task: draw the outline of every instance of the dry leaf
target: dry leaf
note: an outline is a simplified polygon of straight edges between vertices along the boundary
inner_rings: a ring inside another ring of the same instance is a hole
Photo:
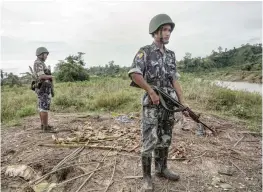
[[[89,130],[93,130],[93,127],[89,126],[85,127],[84,128],[84,129]]]
[[[46,182],[42,182],[34,186],[33,187],[34,191],[37,192],[51,192],[51,191],[56,185],[56,183],[49,183],[45,181]]]
[[[52,136],[51,136],[54,141],[58,141],[57,140],[56,136],[52,134]]]
[[[245,185],[241,183],[239,183],[240,185],[239,189],[240,188],[241,189],[245,188]]]
[[[120,126],[115,124],[116,125],[112,125],[114,126],[111,128],[116,129],[118,130],[122,128]]]
[[[14,177],[18,176],[24,178],[26,180],[31,180],[36,178],[37,176],[36,172],[30,167],[26,165],[10,165],[12,166],[8,166],[5,173],[6,176]]]
[[[232,187],[230,184],[225,183],[221,183],[220,186],[222,188],[225,190],[229,190],[233,188]]]
[[[211,184],[216,187],[218,187],[218,186],[221,181],[222,180],[218,177],[213,177],[212,182]]]
[[[117,151],[112,151],[110,152],[109,152],[107,156],[108,156],[108,157],[117,155]]]

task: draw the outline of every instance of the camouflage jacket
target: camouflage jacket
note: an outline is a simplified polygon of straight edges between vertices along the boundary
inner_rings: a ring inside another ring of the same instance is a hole
[[[154,42],[150,45],[147,45],[141,48],[140,49],[134,58],[131,69],[128,73],[129,75],[132,73],[138,73],[143,75],[145,80],[148,84],[153,85],[160,87],[168,87],[173,88],[172,81],[178,79],[178,77],[176,69],[176,60],[174,52],[164,47],[164,55],[160,50],[157,46],[156,46]]]
[[[40,81],[39,76],[44,75],[46,70],[49,70],[45,64],[44,62],[39,59],[36,59],[34,63],[34,71],[36,78],[37,76],[37,81],[40,82],[41,80]],[[50,82],[51,86],[51,91],[55,91],[52,89],[54,89],[53,86],[53,82],[49,81],[51,80],[46,80],[44,81]],[[39,89],[36,89],[36,93],[38,90]]]
[[[47,67],[44,62],[38,59],[36,59],[34,63],[34,72],[39,81],[39,76],[43,75],[46,73],[44,72],[47,68]]]
[[[145,80],[149,85],[161,87],[165,90],[172,96],[177,99],[175,91],[173,87],[173,80],[178,80],[179,76],[176,69],[176,60],[174,52],[164,47],[164,53],[161,52],[154,42],[150,45],[142,46],[136,55],[133,60],[132,66],[128,73],[130,77],[131,73],[138,73],[143,75]],[[144,98],[147,98],[145,94]],[[144,101],[147,103],[149,101]]]

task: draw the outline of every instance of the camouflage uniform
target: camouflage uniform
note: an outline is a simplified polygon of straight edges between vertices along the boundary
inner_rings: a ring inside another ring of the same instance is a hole
[[[36,88],[35,91],[38,97],[38,110],[41,112],[46,112],[49,110],[51,102],[51,94],[52,84],[50,80],[38,80],[38,82],[40,82],[43,84],[45,84],[45,86],[42,85],[40,88]],[[44,62],[39,59],[36,59],[34,63],[34,69],[35,75],[36,75],[38,79],[40,75],[45,75],[44,70],[48,69],[47,68]]]
[[[153,190],[153,185],[151,173],[152,153],[154,151],[155,172],[157,176],[163,177],[175,181],[179,179],[179,175],[170,171],[167,166],[168,153],[168,149],[171,143],[172,135],[172,131],[174,123],[174,114],[164,109],[162,105],[154,105],[148,93],[145,93],[142,99],[142,104],[143,108],[142,113],[141,131],[142,135],[142,151],[141,155],[143,178],[143,191],[149,192]],[[173,86],[173,80],[177,80],[178,76],[176,72],[176,61],[174,52],[163,46],[163,53],[153,41],[153,44],[142,47],[134,58],[131,69],[128,73],[131,78],[131,73],[136,73],[141,74],[146,82],[151,86],[160,87],[175,100],[179,100]],[[168,23],[171,27],[171,32],[173,31],[175,24],[167,14],[158,14],[151,19],[149,26],[149,33],[153,38],[156,31],[160,32],[159,35],[160,41],[163,42],[162,27]],[[136,83],[132,81],[131,86],[137,87]],[[167,101],[166,105],[171,109],[171,105]]]
[[[149,85],[154,86],[162,87],[163,90],[175,99],[178,100],[176,93],[173,87],[172,81],[178,78],[176,71],[176,61],[174,52],[164,47],[164,55],[160,50],[153,42],[151,45],[148,45],[141,48],[133,60],[132,67],[128,73],[138,73],[143,75],[145,80]],[[170,146],[172,137],[172,131],[174,123],[174,113],[169,113],[166,121],[167,125],[164,126],[163,116],[166,111],[164,109],[161,105],[154,105],[151,103],[151,99],[147,92],[145,93],[142,99],[142,104],[143,108],[142,115],[141,132],[142,130],[142,155],[150,156],[155,148],[165,148]]]

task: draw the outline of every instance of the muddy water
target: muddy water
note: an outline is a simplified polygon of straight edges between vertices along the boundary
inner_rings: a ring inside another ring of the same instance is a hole
[[[254,92],[258,93],[262,95],[262,84],[253,83],[243,82],[238,82],[222,81],[214,81],[216,85],[227,88],[233,90],[241,90],[250,92]]]

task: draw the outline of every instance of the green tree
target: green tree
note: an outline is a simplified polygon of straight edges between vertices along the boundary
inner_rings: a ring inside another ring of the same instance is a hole
[[[56,79],[59,81],[64,82],[83,81],[89,80],[89,75],[87,69],[84,68],[85,64],[84,59],[83,61],[82,55],[85,53],[79,52],[78,51],[78,55],[70,55],[63,60],[60,60],[58,64],[56,64],[55,69]]]
[[[19,77],[18,76],[13,74],[14,73],[3,73],[3,71],[1,71],[1,85],[8,85],[9,87],[13,87],[14,85],[21,86],[22,86],[22,84]]]
[[[88,71],[90,75],[105,76],[109,76],[113,77],[118,76],[124,73],[124,72],[128,72],[129,68],[127,67],[120,67],[119,65],[115,65],[113,60],[111,61],[109,61],[108,64],[105,65],[105,67],[101,66],[95,66],[88,69]]]
[[[204,58],[197,57],[192,59],[191,53],[186,53],[183,59],[177,62],[178,70],[184,72],[192,72],[204,70],[208,71],[212,71],[217,68],[221,68],[230,66],[234,66],[238,69],[247,70],[262,70],[262,44],[259,43],[254,45],[246,44],[242,44],[242,46],[237,48],[230,49],[224,48],[224,52],[221,46],[218,47],[218,53],[213,49],[210,55]]]

